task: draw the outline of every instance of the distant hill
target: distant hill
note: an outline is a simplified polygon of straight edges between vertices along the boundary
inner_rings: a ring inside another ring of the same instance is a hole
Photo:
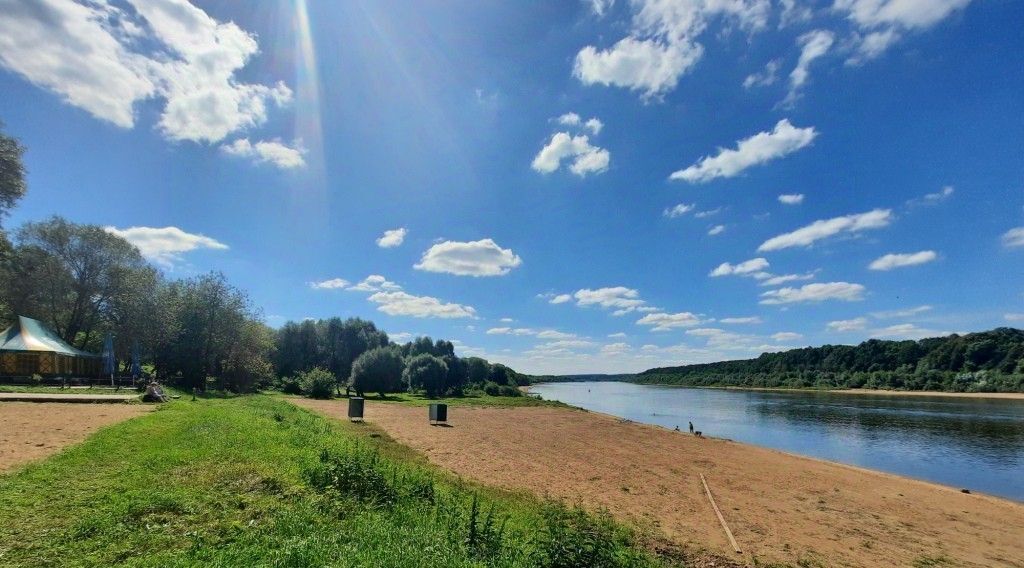
[[[815,388],[868,388],[962,392],[1024,392],[1024,329],[998,328],[990,331],[911,341],[868,340],[858,345],[826,345],[765,354],[753,359],[650,369],[630,378],[635,382],[653,384],[673,384],[691,386],[725,386]]]

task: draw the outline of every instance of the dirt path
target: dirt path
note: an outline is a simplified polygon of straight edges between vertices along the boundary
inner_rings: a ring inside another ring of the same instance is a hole
[[[80,442],[101,427],[143,414],[153,408],[145,405],[17,402],[0,402],[0,472],[13,468],[27,462],[42,458],[57,452],[66,446]]]
[[[502,487],[528,490],[590,505],[606,507],[618,516],[657,526],[672,540],[711,548],[728,556],[733,553],[704,493],[698,474],[704,472],[717,502],[744,552],[742,558],[781,561],[817,560],[824,566],[908,566],[925,558],[952,561],[955,566],[1024,566],[1024,505],[877,472],[797,456],[723,440],[701,439],[657,427],[624,422],[609,416],[568,409],[544,407],[510,408],[449,408],[450,428],[429,427],[426,408],[369,402],[365,420],[384,428],[395,439],[422,452],[433,462],[466,477]],[[344,416],[345,401],[294,401],[337,418]]]

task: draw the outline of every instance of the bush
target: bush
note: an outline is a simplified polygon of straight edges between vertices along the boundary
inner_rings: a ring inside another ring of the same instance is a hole
[[[302,390],[300,385],[298,376],[288,376],[284,377],[280,377],[277,381],[276,387],[283,393],[288,394],[301,394]]]
[[[381,393],[394,392],[402,389],[402,376],[404,369],[404,362],[397,347],[391,346],[372,349],[363,353],[354,361],[348,385],[361,397],[366,390]]]
[[[300,389],[304,395],[310,398],[321,399],[327,399],[332,398],[336,384],[336,378],[328,371],[319,367],[317,367],[308,371],[299,373],[297,377]]]
[[[499,396],[501,391],[501,387],[497,384],[491,381],[486,381],[488,382],[484,383],[483,390],[487,395],[492,396]]]
[[[522,396],[522,393],[517,387],[505,385],[501,385],[499,388],[499,396],[511,397],[515,397]]]
[[[423,389],[427,396],[433,398],[445,391],[445,383],[448,369],[444,361],[437,357],[427,354],[421,354],[410,359],[403,374],[403,378],[408,385],[410,389]]]
[[[395,476],[385,471],[377,453],[358,448],[353,448],[341,453],[334,453],[324,450],[320,453],[319,462],[316,466],[305,471],[306,478],[314,488],[375,506],[386,507],[396,503],[400,495],[390,480]]]
[[[559,502],[550,502],[543,509],[544,524],[536,541],[534,565],[549,568],[568,568],[584,566],[598,568],[630,567],[642,564],[642,559],[630,550],[630,535],[617,527],[606,511],[592,517],[580,507],[570,508]]]

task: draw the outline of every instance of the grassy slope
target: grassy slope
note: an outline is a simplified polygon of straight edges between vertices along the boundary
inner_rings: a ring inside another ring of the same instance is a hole
[[[148,415],[102,430],[84,444],[0,478],[0,566],[72,566],[121,564],[145,566],[320,566],[530,566],[543,563],[544,553],[583,544],[602,553],[612,565],[657,565],[661,562],[636,548],[636,541],[623,528],[538,502],[530,497],[468,485],[427,465],[423,459],[369,426],[330,421],[269,396],[173,402]],[[370,475],[352,489],[314,490],[309,471],[324,471],[319,455],[325,450],[340,463],[360,463]],[[475,531],[477,547],[468,546],[470,504],[475,494],[480,498],[480,521]],[[395,499],[390,506],[367,498],[374,487],[384,487]],[[486,528],[483,514],[493,509],[493,524]],[[568,549],[556,555],[568,558]]]

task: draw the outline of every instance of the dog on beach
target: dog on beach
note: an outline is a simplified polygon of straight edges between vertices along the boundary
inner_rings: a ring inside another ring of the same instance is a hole
[[[703,437],[702,432],[703,431],[695,431],[694,433],[695,437],[701,438]]]

